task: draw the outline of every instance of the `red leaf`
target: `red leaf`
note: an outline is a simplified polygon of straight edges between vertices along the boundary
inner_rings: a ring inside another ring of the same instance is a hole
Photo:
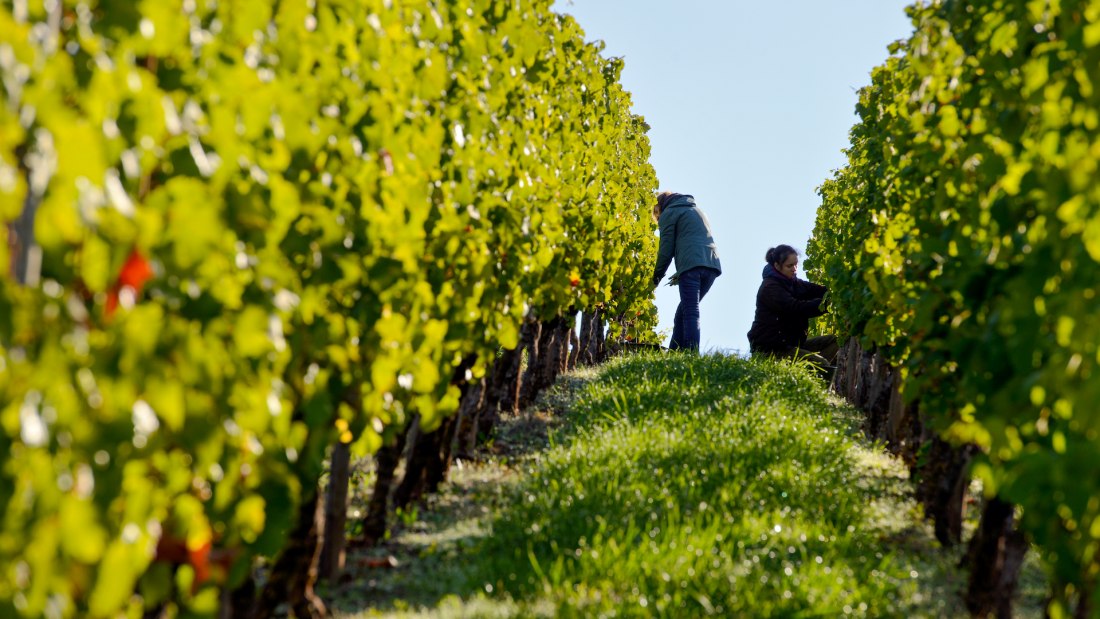
[[[140,293],[144,285],[153,275],[152,269],[148,261],[134,248],[131,252],[119,275],[118,282],[119,286],[130,286],[136,293]]]
[[[154,275],[150,263],[134,248],[130,253],[120,272],[116,282],[107,292],[107,298],[105,306],[105,315],[111,317],[119,305],[119,297],[123,288],[130,288],[136,297],[140,293],[144,285]]]
[[[360,566],[369,569],[392,569],[398,567],[399,564],[396,558],[392,556],[380,557],[375,557],[360,559]]]
[[[195,589],[210,578],[210,556],[212,548],[212,541],[207,541],[195,549],[188,547],[188,562],[194,567],[195,573],[195,579],[193,587]]]

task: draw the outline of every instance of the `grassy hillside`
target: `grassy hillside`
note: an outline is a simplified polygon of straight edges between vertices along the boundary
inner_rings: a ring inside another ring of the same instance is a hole
[[[562,382],[538,409],[510,422],[494,447],[499,456],[459,471],[449,492],[382,551],[401,554],[402,566],[395,570],[366,570],[333,594],[347,613],[371,607],[356,617],[396,611],[459,616],[964,616],[956,592],[965,581],[952,567],[959,555],[937,549],[914,504],[906,499],[906,473],[897,463],[851,436],[852,411],[830,399],[821,381],[797,366],[724,357],[663,354],[627,357]]]

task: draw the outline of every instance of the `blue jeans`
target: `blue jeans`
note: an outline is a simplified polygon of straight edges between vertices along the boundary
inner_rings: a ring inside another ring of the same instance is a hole
[[[710,289],[719,274],[717,270],[707,267],[695,267],[680,274],[678,285],[681,300],[675,315],[673,332],[669,345],[669,350],[686,349],[698,351],[700,343],[700,302]]]

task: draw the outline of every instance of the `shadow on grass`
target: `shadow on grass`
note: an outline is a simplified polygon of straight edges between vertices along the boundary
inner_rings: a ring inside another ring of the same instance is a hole
[[[480,449],[478,461],[457,461],[451,471],[450,480],[443,488],[409,513],[393,516],[389,539],[373,548],[349,547],[345,570],[337,583],[323,583],[318,591],[336,616],[345,617],[429,613],[449,599],[466,599],[483,592],[470,578],[471,570],[479,558],[471,554],[488,533],[489,519],[507,501],[510,487],[520,478],[516,469],[551,446],[551,434],[566,426],[566,414],[580,393],[598,375],[594,370],[583,369],[561,377],[553,387],[539,397],[534,406],[518,415],[503,417],[494,437]]]
[[[968,585],[966,572],[961,568],[967,548],[966,541],[951,548],[944,548],[936,539],[931,521],[926,519],[915,497],[914,485],[907,467],[898,459],[889,455],[885,445],[868,441],[863,432],[864,415],[835,394],[831,394],[828,401],[834,422],[857,441],[856,458],[859,464],[856,468],[860,489],[868,501],[868,522],[884,547],[904,557],[920,577],[922,589],[913,596],[911,614],[918,617],[969,616],[962,599]],[[1013,604],[1013,617],[1029,619],[1044,617],[1048,584],[1036,551],[1030,550],[1026,556]],[[969,539],[978,525],[982,504],[980,487],[971,487],[964,502],[964,539]]]
[[[345,569],[337,584],[325,583],[318,590],[333,612],[355,616],[366,611],[382,613],[436,607],[448,596],[466,597],[474,593],[466,584],[468,580],[462,572],[462,565],[470,560],[464,551],[478,543],[485,533],[483,519],[484,495],[490,495],[500,482],[487,477],[483,479],[470,479],[457,483],[413,512],[402,522],[399,514],[388,541],[371,548],[349,548]]]

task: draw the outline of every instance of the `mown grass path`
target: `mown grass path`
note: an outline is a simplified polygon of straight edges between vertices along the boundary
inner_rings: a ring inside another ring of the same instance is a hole
[[[325,592],[337,610],[355,618],[382,614],[448,616],[622,616],[949,617],[966,615],[958,596],[966,577],[954,568],[960,553],[940,550],[908,495],[907,473],[901,465],[854,435],[855,412],[829,397],[821,381],[799,367],[713,355],[638,355],[566,377],[532,410],[507,422],[484,462],[455,469],[452,483],[414,518],[407,518],[387,546],[351,558],[346,583]],[[1029,568],[1020,617],[1039,609],[1041,585]],[[400,563],[396,569],[365,568],[370,555],[393,553]]]

